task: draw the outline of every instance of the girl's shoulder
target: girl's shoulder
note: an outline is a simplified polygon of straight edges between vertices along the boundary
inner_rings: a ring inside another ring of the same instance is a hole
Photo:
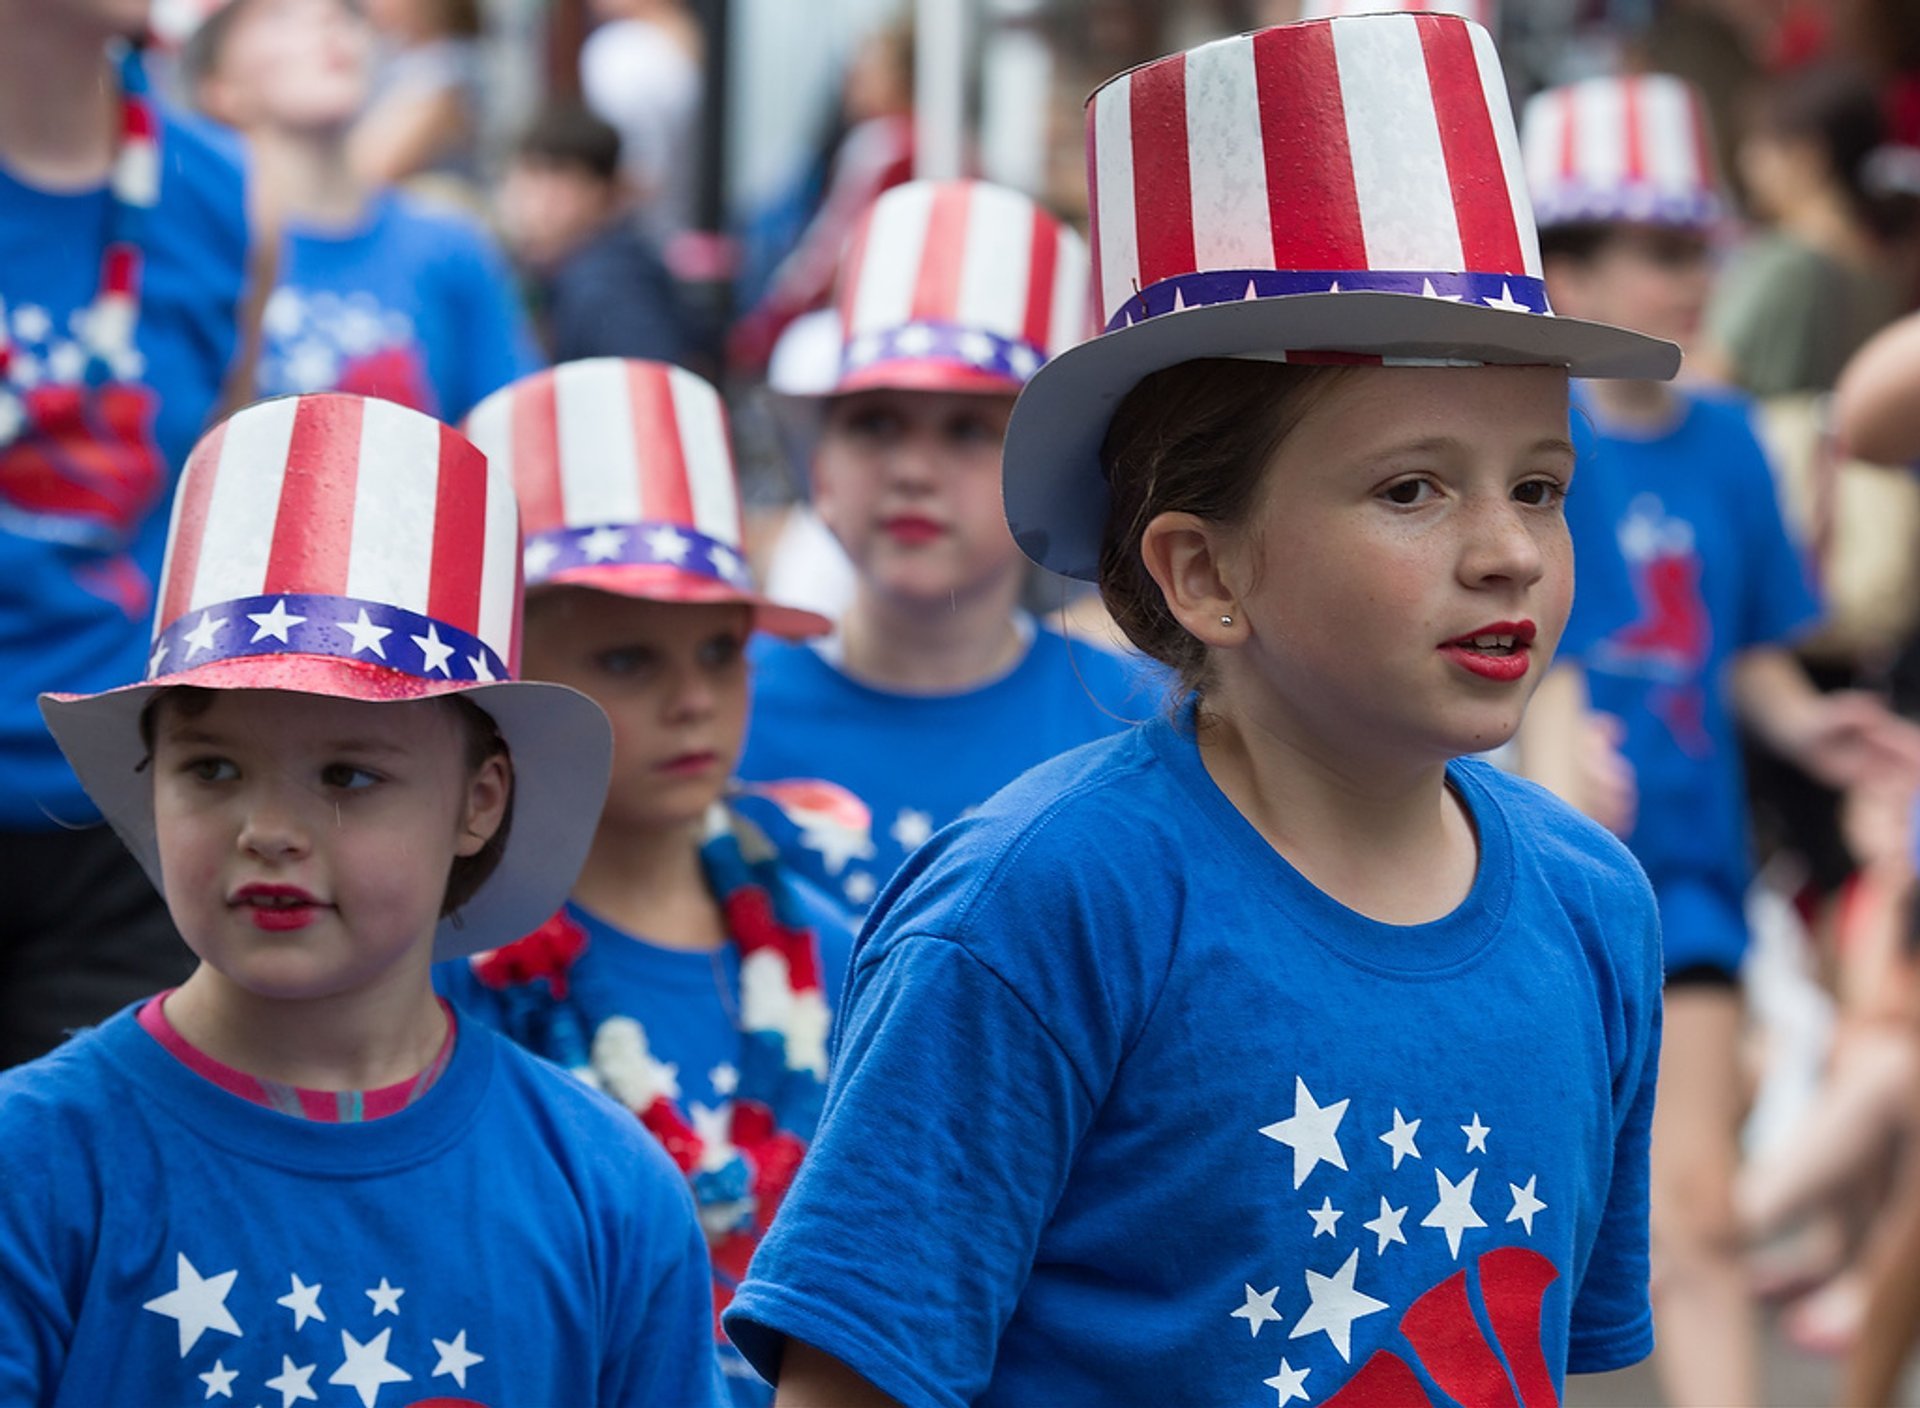
[[[1653,911],[1652,893],[1639,862],[1620,839],[1545,788],[1480,759],[1458,759],[1450,766],[1450,777],[1467,792],[1475,809],[1487,804],[1498,809],[1513,847],[1520,884],[1543,883],[1565,895],[1603,905],[1624,901]]]

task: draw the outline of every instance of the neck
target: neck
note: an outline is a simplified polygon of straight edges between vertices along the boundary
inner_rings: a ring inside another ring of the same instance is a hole
[[[1449,914],[1469,893],[1477,866],[1477,847],[1468,816],[1446,786],[1444,761],[1396,758],[1383,752],[1327,745],[1293,723],[1230,706],[1218,712],[1203,708],[1198,732],[1201,758],[1214,782],[1263,837],[1310,882],[1343,905],[1382,922],[1405,924],[1426,922]]]
[[[103,184],[109,175],[118,139],[119,83],[103,47],[111,36],[60,16],[66,5],[40,0],[0,0],[0,32],[8,36],[0,46],[0,164],[30,185],[49,190],[87,190]]]
[[[1835,187],[1827,187],[1795,204],[1780,222],[1781,228],[1808,246],[1845,263],[1870,266],[1877,262],[1879,253],[1870,237],[1864,234],[1843,193]]]
[[[1602,422],[1638,429],[1661,427],[1673,420],[1677,399],[1668,383],[1649,380],[1593,380],[1586,383],[1585,392]]]
[[[1022,656],[1021,635],[1013,620],[1019,597],[1020,574],[1015,572],[1004,587],[930,604],[887,597],[862,587],[840,621],[841,663],[847,672],[866,683],[907,693],[952,694],[992,682],[1014,667]]]
[[[371,194],[367,186],[351,171],[342,135],[331,132],[293,132],[264,128],[247,134],[255,162],[256,177],[268,202],[282,217],[320,227],[345,227],[361,219]]]
[[[603,821],[572,895],[578,903],[622,930],[663,948],[704,952],[720,949],[728,935],[718,903],[712,894],[701,862],[698,824],[626,828]]]
[[[183,1039],[212,1058],[263,1080],[315,1090],[365,1090],[381,1088],[410,1078],[430,1066],[446,1036],[446,1020],[431,987],[427,949],[422,945],[420,957],[406,972],[371,989],[294,1002],[261,997],[231,982],[205,962],[166,1002],[166,1016]]]

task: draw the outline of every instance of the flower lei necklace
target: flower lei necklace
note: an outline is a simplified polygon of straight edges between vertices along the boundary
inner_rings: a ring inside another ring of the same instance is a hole
[[[507,1032],[522,1044],[550,1055],[584,1081],[616,1098],[639,1117],[689,1180],[717,1264],[737,1256],[740,1268],[782,1200],[819,1121],[825,1090],[829,1014],[821,984],[818,939],[804,923],[785,884],[774,847],[752,823],[719,802],[708,813],[701,853],[704,871],[740,954],[740,1075],[730,1098],[710,1116],[690,1118],[679,1106],[675,1073],[651,1052],[643,1025],[625,1016],[609,1018],[589,1038],[586,1015],[569,995],[569,971],[588,945],[588,934],[563,910],[528,938],[469,960],[479,982],[508,996]]]
[[[77,321],[76,331],[86,357],[84,385],[96,389],[115,379],[130,379],[138,374],[134,337],[137,328],[144,228],[158,200],[160,184],[159,124],[137,45],[124,47],[117,61],[121,98],[115,153],[108,183],[109,203],[98,284],[91,303]],[[23,435],[29,419],[26,397],[13,376],[13,354],[4,304],[0,304],[0,450]]]

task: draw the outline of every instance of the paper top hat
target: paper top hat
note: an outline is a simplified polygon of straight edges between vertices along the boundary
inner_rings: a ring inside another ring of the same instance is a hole
[[[1497,27],[1498,7],[1496,0],[1303,0],[1299,16],[1300,20],[1316,20],[1372,13],[1444,13],[1462,16],[1493,30]]]
[[[1194,358],[1232,356],[1405,365],[1550,364],[1587,376],[1667,378],[1678,368],[1678,348],[1627,330],[1553,317],[1546,301],[1538,245],[1500,62],[1486,30],[1454,15],[1368,15],[1289,25],[1218,41],[1126,72],[1099,88],[1087,104],[1095,292],[1106,333],[1061,354],[1038,372],[1013,412],[1003,463],[1007,515],[1022,548],[1040,564],[1070,576],[1095,579],[1107,496],[1098,451],[1119,400],[1148,373]]]
[[[1633,222],[1703,230],[1716,226],[1727,212],[1718,181],[1711,129],[1703,101],[1691,85],[1669,74],[1598,77],[1542,92],[1529,101],[1522,119],[1522,160],[1540,227],[1590,222]]]
[[[774,603],[757,592],[742,552],[742,519],[724,405],[709,383],[677,366],[640,360],[597,358],[572,362],[520,379],[483,400],[470,414],[465,429],[487,457],[509,475],[520,504],[525,537],[524,566],[527,590],[571,584],[643,599],[684,603],[740,603],[753,607],[755,627],[789,639],[826,633],[832,624],[815,613]]]
[[[460,912],[460,927],[443,919],[436,934],[435,959],[454,957],[512,941],[537,928],[566,896],[586,855],[604,798],[611,756],[611,728],[593,701],[559,685],[516,682],[520,632],[519,524],[510,480],[459,433],[418,412],[376,399],[340,393],[270,399],[242,409],[202,439],[189,456],[174,504],[147,679],[94,696],[41,695],[42,714],[92,798],[153,879],[162,886],[140,716],[157,691],[173,686],[278,690],[378,702],[464,695],[493,718],[514,763],[513,826],[499,865]]]
[[[913,181],[883,192],[857,224],[842,260],[837,295],[845,342],[833,395],[876,387],[1016,393],[1044,362],[1088,335],[1087,251],[1078,235],[1019,192],[984,181]]]

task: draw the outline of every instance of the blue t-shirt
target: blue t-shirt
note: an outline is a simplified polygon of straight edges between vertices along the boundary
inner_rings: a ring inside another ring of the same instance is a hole
[[[1396,927],[1361,917],[1314,887],[1266,843],[1205,772],[1189,722],[1160,719],[1037,768],[908,862],[856,946],[825,1115],[815,1147],[726,1321],[748,1359],[774,1373],[785,1335],[819,1346],[907,1405],[1157,1402],[1175,1406],[1336,1399],[1411,1405],[1491,1402],[1511,1373],[1525,1403],[1557,1402],[1563,1372],[1614,1369],[1650,1351],[1646,1161],[1661,1013],[1657,929],[1647,884],[1625,848],[1535,786],[1466,760],[1448,772],[1479,833],[1480,861],[1470,895],[1446,918]]]
[[[382,397],[457,424],[480,399],[541,365],[529,328],[518,303],[513,276],[488,237],[467,217],[387,191],[372,198],[359,225],[345,231],[294,227],[286,236],[278,285],[265,306],[259,386],[262,395],[337,390]]]
[[[631,1116],[488,1031],[467,1026],[441,1079],[411,1107],[371,1123],[304,1121],[227,1093],[168,1054],[127,1010],[42,1059],[0,1075],[0,1402],[12,1405],[306,1401],[376,1408],[448,1399],[500,1408],[529,1404],[718,1404],[725,1398],[712,1354],[706,1255],[683,1180]]]
[[[172,489],[185,457],[216,407],[232,359],[237,311],[245,276],[247,236],[243,178],[237,148],[223,133],[161,107],[159,204],[146,218],[136,342],[117,379],[91,395],[81,391],[86,358],[75,327],[97,291],[110,204],[106,189],[55,194],[26,185],[0,167],[0,309],[13,350],[11,380],[25,395],[32,425],[0,455],[0,738],[0,828],[45,829],[98,816],[46,730],[34,700],[44,690],[90,692],[135,681],[145,674],[151,611],[165,545]]]
[[[820,777],[853,792],[871,811],[871,833],[852,830],[823,817],[818,825],[771,831],[789,865],[860,913],[908,856],[940,828],[957,819],[1029,768],[1087,742],[1110,735],[1163,708],[1159,668],[1039,628],[1022,660],[1008,674],[983,687],[955,694],[913,695],[890,692],[855,680],[810,646],[777,642],[756,647],[752,719],[738,775],[746,781]]]
[[[653,1056],[673,1067],[683,1108],[696,1130],[726,1122],[744,1062],[738,1022],[740,1000],[740,951],[731,944],[714,953],[669,950],[628,934],[572,902],[564,911],[587,933],[587,947],[567,972],[567,1001],[579,1015],[589,1038],[612,1018],[639,1022]],[[564,1063],[575,1057],[554,1041],[550,1013],[555,1001],[543,983],[533,992],[504,992],[481,983],[467,961],[439,965],[436,986],[467,1016],[514,1037],[544,1057]],[[790,887],[818,941],[822,988],[831,1007],[844,983],[854,937],[841,910],[802,884]],[[738,1406],[771,1404],[772,1391],[728,1343],[720,1342],[721,1365]],[[723,1306],[731,1299],[757,1236],[733,1244],[714,1263],[714,1305]]]
[[[1638,438],[1579,414],[1574,421],[1580,468],[1566,508],[1578,566],[1575,625],[1591,642],[1581,655],[1594,708],[1624,720],[1623,752],[1635,770],[1639,810],[1628,842],[1660,895],[1669,969],[1705,962],[1737,969],[1746,942],[1741,907],[1750,872],[1744,779],[1726,672],[1736,654],[1748,648],[1782,643],[1819,614],[1804,562],[1783,524],[1773,475],[1751,426],[1749,404],[1736,396],[1679,392],[1676,421],[1664,431]]]

